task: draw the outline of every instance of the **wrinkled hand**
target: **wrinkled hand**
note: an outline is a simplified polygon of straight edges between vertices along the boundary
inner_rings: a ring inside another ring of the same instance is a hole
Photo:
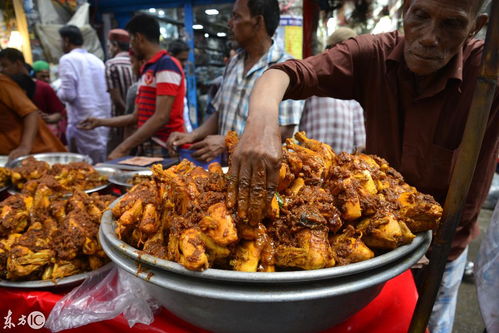
[[[231,208],[237,206],[238,216],[243,219],[247,219],[251,225],[256,226],[264,217],[268,207],[277,188],[279,177],[279,170],[281,162],[282,152],[279,126],[277,123],[273,124],[258,123],[252,124],[248,122],[247,126],[231,158],[231,164],[229,170],[229,183],[227,205]]]
[[[27,155],[30,153],[31,149],[31,147],[20,146],[15,149],[11,151],[8,157],[9,162],[10,161],[15,159],[21,156]]]
[[[225,145],[225,137],[220,135],[208,135],[205,139],[194,144],[189,148],[194,151],[191,156],[201,161],[209,162],[224,152],[226,148]]]
[[[167,147],[167,149],[170,155],[173,156],[177,155],[176,149],[180,146],[187,144],[193,143],[195,140],[195,138],[191,131],[191,133],[172,132],[174,133],[171,133],[166,143]]]
[[[77,127],[78,129],[87,130],[91,130],[95,128],[100,126],[100,119],[98,118],[88,118],[78,124]]]
[[[117,147],[109,154],[108,159],[109,160],[113,160],[118,158],[123,157],[128,155],[130,151],[128,149],[124,149],[121,144]]]

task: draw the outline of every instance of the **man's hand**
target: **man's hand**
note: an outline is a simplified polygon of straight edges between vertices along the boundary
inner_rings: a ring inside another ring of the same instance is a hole
[[[237,202],[237,208],[239,217],[243,219],[247,219],[251,225],[256,225],[264,218],[267,210],[267,205],[270,203],[277,188],[279,177],[279,172],[282,154],[281,147],[280,130],[277,121],[265,123],[257,120],[253,123],[248,121],[246,128],[231,158],[231,165],[229,169],[229,188],[227,202],[229,208],[235,207]]]
[[[11,151],[8,157],[9,162],[10,161],[15,159],[21,156],[28,155],[31,151],[31,147],[28,147],[22,145]]]
[[[220,135],[208,135],[205,139],[194,144],[189,148],[196,151],[192,153],[192,157],[193,157],[201,161],[209,162],[224,152],[226,148],[225,145],[225,137]]]
[[[185,144],[189,144],[195,142],[196,139],[193,133],[188,133],[174,132],[172,133],[171,133],[166,143],[167,147],[167,149],[170,155],[173,156],[177,155],[176,148]]]
[[[112,160],[129,155],[130,152],[131,151],[122,146],[124,145],[119,145],[109,154],[108,159],[108,160]]]
[[[77,127],[78,129],[87,130],[91,130],[97,127],[101,126],[101,119],[99,118],[88,118],[78,124]]]
[[[41,117],[46,123],[51,124],[59,122],[61,120],[62,116],[60,113],[48,114],[43,112],[39,112]]]

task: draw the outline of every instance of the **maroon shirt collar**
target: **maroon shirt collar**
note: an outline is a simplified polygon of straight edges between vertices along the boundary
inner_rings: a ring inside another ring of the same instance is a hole
[[[444,90],[449,82],[452,80],[457,80],[457,89],[461,94],[461,85],[463,77],[463,65],[464,61],[463,56],[463,49],[460,49],[457,55],[453,57],[447,65],[439,71],[440,74],[437,80],[434,82],[418,96],[415,98],[418,99],[434,96]],[[387,65],[391,64],[401,64],[405,73],[404,73],[406,77],[412,77],[413,80],[417,80],[416,76],[407,68],[404,58],[404,49],[405,41],[404,37],[399,35],[397,43],[386,59]]]

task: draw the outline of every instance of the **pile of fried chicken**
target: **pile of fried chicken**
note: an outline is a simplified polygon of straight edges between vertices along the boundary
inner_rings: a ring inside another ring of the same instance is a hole
[[[9,197],[0,203],[0,279],[4,279],[16,281],[41,280],[53,280],[96,269],[105,264],[108,260],[98,241],[97,237],[102,213],[114,198],[113,196],[94,193],[89,195],[81,191],[75,191],[70,198],[64,198],[62,192],[54,192],[50,187],[41,184],[34,195],[24,194],[17,194]]]
[[[0,188],[2,188],[8,186],[10,182],[11,174],[10,169],[4,167],[0,167]]]
[[[210,268],[230,269],[249,272],[272,272],[282,270],[310,270],[349,264],[369,259],[379,254],[411,242],[416,233],[437,228],[443,209],[431,196],[423,194],[404,182],[402,176],[383,159],[372,155],[343,153],[337,154],[326,144],[307,138],[303,132],[298,132],[294,139],[288,139],[282,149],[283,158],[279,174],[279,184],[265,218],[260,221],[250,221],[239,216],[228,202],[227,191],[228,178],[218,163],[212,163],[207,171],[186,160],[166,170],[157,165],[153,167],[153,178],[136,185],[113,207],[112,212],[115,219],[117,236],[131,245],[149,254],[179,263],[191,270],[201,271]],[[229,153],[233,150],[238,141],[235,133],[229,133],[225,140]]]
[[[50,188],[56,192],[64,192],[69,193],[75,190],[79,190],[83,191],[103,185],[107,183],[107,177],[101,175],[89,164],[85,162],[74,162],[66,164],[55,164],[51,166],[46,162],[37,160],[31,156],[22,161],[21,165],[10,170],[10,178],[13,185],[24,194],[34,195],[41,184]]]

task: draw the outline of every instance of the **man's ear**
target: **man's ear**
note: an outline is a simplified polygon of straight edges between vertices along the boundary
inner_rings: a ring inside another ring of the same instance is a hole
[[[483,28],[488,21],[488,15],[484,14],[481,14],[477,16],[475,20],[474,26],[470,32],[468,37],[471,38],[475,37],[478,32]]]

